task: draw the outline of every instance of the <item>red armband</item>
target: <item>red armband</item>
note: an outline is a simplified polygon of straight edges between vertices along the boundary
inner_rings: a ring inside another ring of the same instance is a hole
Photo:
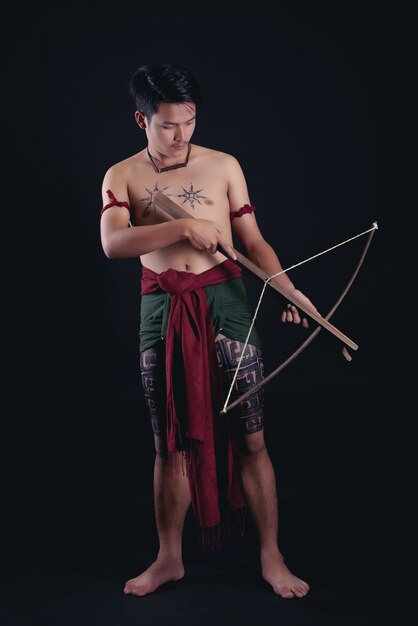
[[[235,218],[240,217],[245,214],[254,212],[256,207],[253,205],[246,204],[237,211],[233,211],[230,213],[230,217],[231,221]]]
[[[110,203],[106,204],[101,210],[101,216],[105,210],[114,206],[126,207],[130,212],[131,210],[129,203],[125,201],[118,201],[114,195],[111,190],[107,190],[107,194],[110,200]]]

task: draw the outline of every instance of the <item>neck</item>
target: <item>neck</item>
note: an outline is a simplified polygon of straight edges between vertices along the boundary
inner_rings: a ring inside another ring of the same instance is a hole
[[[169,170],[188,166],[188,163],[192,145],[188,143],[186,150],[182,155],[178,157],[173,162],[173,159],[153,150],[153,148],[149,146],[147,148],[147,152],[149,159],[155,170],[159,173]]]

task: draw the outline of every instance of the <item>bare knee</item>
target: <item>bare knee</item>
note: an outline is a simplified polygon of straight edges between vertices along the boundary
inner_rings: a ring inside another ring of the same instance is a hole
[[[260,431],[255,433],[238,438],[235,442],[235,448],[239,456],[243,461],[255,459],[267,453],[263,432]]]

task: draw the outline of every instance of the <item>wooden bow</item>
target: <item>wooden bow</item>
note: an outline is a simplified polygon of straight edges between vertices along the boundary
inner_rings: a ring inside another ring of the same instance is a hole
[[[322,326],[318,326],[292,354],[269,374],[263,378],[260,382],[256,384],[248,391],[226,406],[221,412],[224,413],[232,409],[271,380],[277,375],[298,356],[304,351],[320,332]],[[367,253],[376,228],[378,224],[374,223],[357,265],[347,284],[336,302],[324,318],[327,320],[333,315],[345,297],[352,285],[363,263]],[[343,352],[346,359],[350,361],[351,357],[344,347]]]
[[[362,264],[377,225],[371,230],[369,238],[357,267],[337,302],[325,317],[312,310],[297,298],[275,278],[270,276],[236,249],[232,248],[238,262],[245,268],[264,281],[287,300],[296,306],[319,325],[296,351],[271,373],[248,391],[222,410],[222,412],[228,411],[265,384],[280,372],[304,350],[318,334],[323,327],[343,342],[343,354],[348,361],[352,359],[345,347],[348,346],[354,350],[358,350],[358,345],[328,321],[332,315],[341,303],[352,284]],[[196,219],[161,191],[153,197],[153,203],[170,217],[175,219],[186,218]],[[229,256],[220,243],[217,249],[229,258]]]

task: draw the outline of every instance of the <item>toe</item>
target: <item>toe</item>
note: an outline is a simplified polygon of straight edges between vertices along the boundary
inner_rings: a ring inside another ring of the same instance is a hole
[[[307,595],[307,594],[309,590],[309,586],[307,585],[302,585],[300,588],[301,595],[303,596]]]

